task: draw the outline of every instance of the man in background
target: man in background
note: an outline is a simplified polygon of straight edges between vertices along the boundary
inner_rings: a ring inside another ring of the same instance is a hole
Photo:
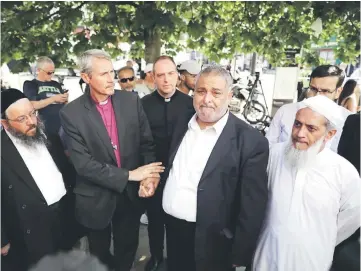
[[[190,96],[193,96],[193,92],[195,88],[195,85],[196,77],[201,70],[201,67],[196,61],[192,60],[187,60],[180,65],[179,69],[180,77],[179,76],[180,82],[178,88],[181,92]]]
[[[307,98],[312,96],[321,95],[326,97],[333,101],[337,100],[342,90],[342,86],[345,76],[344,72],[339,67],[332,65],[323,65],[318,67],[311,73],[309,87],[307,94]],[[276,143],[284,142],[288,140],[292,132],[292,129],[296,113],[298,109],[298,103],[293,103],[284,105],[280,108],[279,108],[274,117],[267,132],[266,137],[269,140],[270,146]],[[327,147],[336,152],[338,144],[342,131],[343,123],[340,123],[341,127],[337,127],[337,134],[327,143]],[[340,111],[344,118],[344,122],[351,112],[340,106],[336,106],[336,110]]]
[[[39,57],[36,64],[37,74],[37,78],[31,81],[24,81],[23,92],[32,103],[35,109],[39,110],[39,114],[45,125],[45,129],[48,134],[58,134],[60,126],[59,112],[68,101],[68,93],[65,93],[60,84],[52,79],[55,70],[55,66],[53,62],[50,58],[43,56],[45,57]]]
[[[150,125],[156,148],[156,159],[161,162],[166,168],[168,164],[170,144],[172,140],[174,130],[178,126],[186,126],[194,111],[192,104],[192,98],[176,89],[176,84],[178,75],[176,65],[171,57],[167,56],[160,56],[154,63],[153,70],[154,78],[157,88],[154,92],[146,96],[141,100]],[[164,218],[164,212],[162,206],[162,201],[164,185],[164,180],[162,180],[156,191],[154,196],[146,200],[146,207],[148,218],[148,232],[151,257],[145,268],[145,271],[154,271],[159,269],[163,261],[164,227],[165,223]]]
[[[122,91],[127,91],[132,92],[138,94],[140,98],[144,97],[146,95],[150,93],[138,92],[139,91],[135,90],[136,80],[133,68],[126,66],[124,67],[122,67],[118,72],[118,81]]]
[[[155,84],[153,74],[153,63],[148,63],[145,68],[144,70],[144,74],[141,79],[141,80],[138,81],[135,87],[135,89],[139,92],[148,93],[152,93],[155,89]]]

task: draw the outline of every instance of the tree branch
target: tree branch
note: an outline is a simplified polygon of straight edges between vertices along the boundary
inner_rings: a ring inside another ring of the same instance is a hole
[[[33,27],[42,23],[48,20],[54,16],[58,14],[62,11],[64,11],[60,8],[58,11],[54,12],[51,14],[36,22],[35,22],[29,26],[24,29],[23,31],[25,32]],[[88,2],[83,2],[78,6],[73,9],[77,10],[79,9],[87,3]]]
[[[131,1],[120,1],[116,3],[118,4],[116,5],[129,5],[134,7],[137,8],[139,7],[139,5]]]

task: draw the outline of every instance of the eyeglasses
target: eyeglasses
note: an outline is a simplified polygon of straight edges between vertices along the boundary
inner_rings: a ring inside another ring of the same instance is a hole
[[[309,86],[308,91],[311,91],[316,94],[321,93],[319,94],[324,94],[328,93],[330,94],[334,93],[337,89],[336,89],[333,91],[323,89],[319,89],[312,86]]]
[[[119,80],[121,83],[127,83],[128,79],[130,82],[134,81],[134,75],[133,77],[127,78],[123,78]]]
[[[49,72],[44,70],[40,68],[40,70],[44,71],[46,74],[51,75],[55,73],[55,71],[49,71]]]
[[[24,115],[19,117],[15,119],[9,119],[7,118],[8,121],[13,121],[21,123],[24,123],[27,119],[29,117],[32,119],[37,117],[38,115],[38,111],[36,110],[31,111],[28,115]]]

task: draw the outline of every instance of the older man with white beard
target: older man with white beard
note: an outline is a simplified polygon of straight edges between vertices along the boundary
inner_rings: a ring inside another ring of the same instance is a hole
[[[337,105],[325,97],[317,96],[303,101],[297,113],[292,132],[291,141],[275,144],[271,149],[268,167],[269,189],[269,200],[266,218],[262,232],[254,258],[252,270],[263,271],[305,271],[326,271],[331,267],[333,254],[335,246],[353,234],[360,226],[360,179],[357,171],[350,162],[324,146],[335,134],[337,130],[332,127],[338,127],[339,123],[343,118],[338,114]]]

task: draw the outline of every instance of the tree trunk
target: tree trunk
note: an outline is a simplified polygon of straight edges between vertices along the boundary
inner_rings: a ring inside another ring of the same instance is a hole
[[[155,27],[155,28],[152,29],[148,29],[144,30],[145,50],[145,54],[144,58],[147,64],[148,63],[152,63],[154,62],[156,58],[160,56],[162,43],[161,44],[161,39],[160,30]]]

